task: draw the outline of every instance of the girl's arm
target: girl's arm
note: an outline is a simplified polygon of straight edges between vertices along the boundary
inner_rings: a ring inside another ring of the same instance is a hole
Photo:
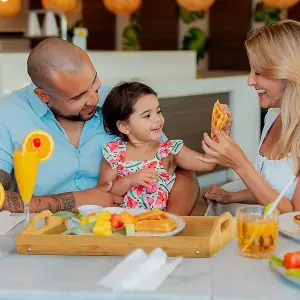
[[[109,163],[104,159],[103,159],[100,170],[100,174],[98,183],[100,184],[112,181],[112,187],[110,192],[116,195],[122,196],[129,191],[130,188],[135,185],[140,185],[146,188],[152,187],[151,186],[157,179],[157,171],[154,169],[144,169],[132,174],[122,177],[117,180],[117,168],[113,169]]]
[[[110,181],[113,183],[110,192],[116,195],[122,196],[130,189],[131,185],[130,180],[128,180],[128,176],[123,177],[117,180],[117,168],[113,169],[109,163],[104,159],[103,159],[101,163],[99,178],[98,183],[99,185]]]
[[[212,163],[206,163],[201,161],[196,157],[205,157],[205,155],[195,151],[185,146],[183,146],[181,150],[174,157],[175,162],[178,166],[182,168],[190,171],[194,171],[205,172],[214,170],[216,168],[216,164]]]

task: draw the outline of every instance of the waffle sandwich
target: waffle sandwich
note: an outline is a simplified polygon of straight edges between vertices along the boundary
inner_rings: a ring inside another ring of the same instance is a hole
[[[215,142],[216,138],[216,137],[214,133],[213,134],[213,129],[217,129],[221,132],[224,128],[228,119],[228,115],[226,113],[222,108],[220,103],[219,100],[217,100],[213,107],[211,123],[211,137]]]

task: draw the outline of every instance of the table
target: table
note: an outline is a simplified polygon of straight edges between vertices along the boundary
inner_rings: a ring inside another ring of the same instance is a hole
[[[300,289],[280,277],[271,271],[266,260],[256,260],[243,258],[237,255],[237,249],[236,240],[234,240],[210,259],[198,258],[186,258],[157,291],[150,293],[115,293],[108,289],[97,286],[97,282],[113,267],[123,258],[119,257],[81,256],[42,256],[16,255],[14,242],[15,234],[23,228],[21,223],[17,228],[5,236],[0,236],[0,251],[5,253],[0,255],[0,299],[29,300],[40,299],[47,300],[67,298],[72,299],[108,299],[179,300],[209,299],[226,300],[248,300],[285,299],[294,300],[300,300]],[[280,236],[278,246],[278,252],[299,249],[300,244],[293,240]]]

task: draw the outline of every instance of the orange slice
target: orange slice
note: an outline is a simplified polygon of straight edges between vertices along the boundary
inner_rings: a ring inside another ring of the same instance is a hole
[[[0,210],[1,208],[2,207],[4,203],[5,193],[3,185],[0,183]]]
[[[29,151],[39,150],[39,162],[43,162],[49,159],[52,155],[54,151],[54,141],[52,137],[48,132],[41,130],[36,130],[29,132],[25,137],[23,141],[23,149]]]

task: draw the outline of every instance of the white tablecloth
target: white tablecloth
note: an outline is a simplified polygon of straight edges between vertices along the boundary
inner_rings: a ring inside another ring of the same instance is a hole
[[[157,291],[150,293],[127,293],[119,294],[98,286],[97,282],[123,258],[121,257],[79,256],[69,256],[19,255],[15,253],[14,234],[22,229],[22,223],[20,226],[5,236],[0,236],[0,289],[0,299],[45,300],[52,299],[95,299],[163,299],[170,300],[176,299],[184,300],[195,299],[200,300],[204,299],[233,300],[237,299],[246,300],[275,300],[279,299],[300,300],[300,288],[295,286],[273,273],[268,266],[268,260],[261,260],[247,259],[237,255],[236,239],[210,259],[197,258],[193,259],[185,259]],[[277,248],[279,252],[294,249],[300,249],[300,243],[280,236]]]

